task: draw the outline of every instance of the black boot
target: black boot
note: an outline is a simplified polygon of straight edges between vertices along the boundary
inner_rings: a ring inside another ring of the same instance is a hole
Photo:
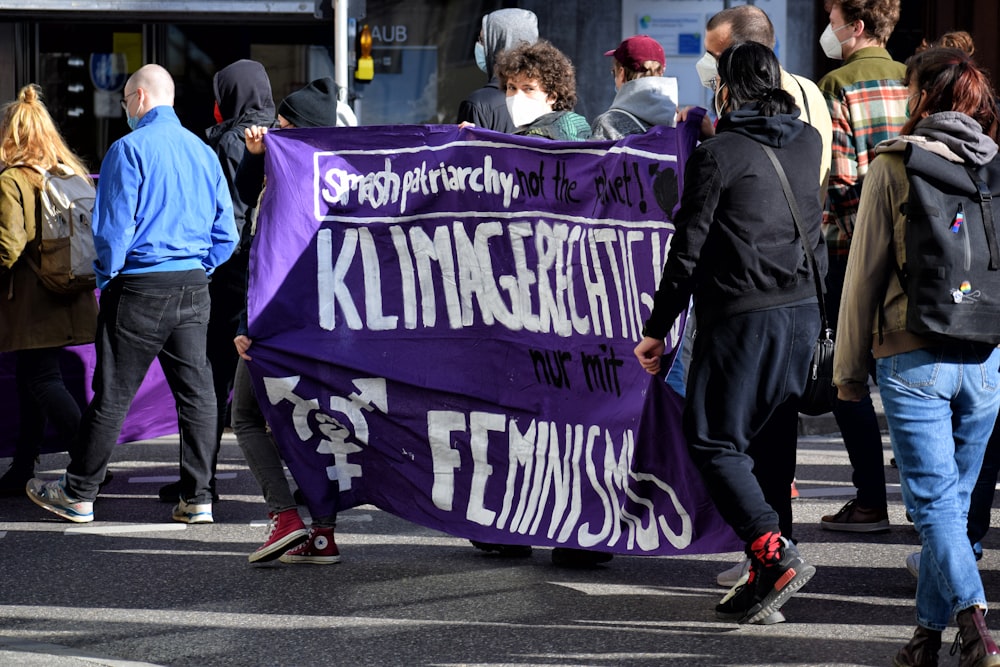
[[[908,644],[901,649],[896,655],[893,662],[894,667],[938,667],[938,654],[942,644],[942,631],[936,631],[918,626]]]
[[[981,667],[1000,666],[1000,652],[985,623],[983,612],[980,608],[974,606],[961,611],[957,614],[956,619],[959,629],[950,652],[953,655],[960,650],[959,667]]]

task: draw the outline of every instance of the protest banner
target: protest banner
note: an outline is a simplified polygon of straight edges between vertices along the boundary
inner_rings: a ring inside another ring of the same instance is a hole
[[[252,248],[248,308],[252,361],[248,364],[259,400],[288,465],[315,517],[369,502],[411,521],[462,537],[493,543],[593,548],[610,552],[653,555],[734,551],[742,546],[717,514],[687,454],[680,427],[680,399],[658,379],[644,373],[631,353],[649,311],[669,245],[685,159],[696,143],[697,122],[660,129],[617,142],[563,143],[453,126],[402,126],[271,131],[266,138],[266,183]],[[667,346],[679,343],[679,322]]]

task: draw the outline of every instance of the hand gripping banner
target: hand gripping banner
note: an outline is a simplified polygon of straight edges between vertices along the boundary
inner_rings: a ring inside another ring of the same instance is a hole
[[[266,138],[266,183],[252,249],[248,309],[253,362],[248,363],[260,404],[313,516],[370,503],[406,519],[461,537],[493,543],[577,547],[632,554],[702,553],[739,550],[742,546],[717,514],[687,454],[680,427],[681,401],[663,382],[644,373],[631,353],[652,303],[672,233],[684,161],[696,142],[697,122],[660,129],[618,142],[564,143],[450,126],[401,126],[273,131]],[[677,323],[667,346],[677,345],[682,327]]]

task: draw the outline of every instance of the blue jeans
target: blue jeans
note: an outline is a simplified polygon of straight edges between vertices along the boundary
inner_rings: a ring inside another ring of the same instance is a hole
[[[180,471],[180,497],[190,503],[212,503],[210,482],[216,443],[217,410],[211,370],[206,354],[206,337],[210,308],[209,290],[203,272],[186,272],[175,275],[179,284],[164,285],[166,274],[148,274],[115,278],[101,293],[96,342],[96,364],[93,382],[94,397],[83,414],[77,439],[66,473],[67,488],[70,494],[84,500],[94,500],[104,476],[128,410],[154,358],[158,358],[176,403],[181,440]]]
[[[985,450],[1000,407],[1000,350],[989,345],[957,344],[917,350],[876,360],[879,385],[899,472],[904,503],[921,537],[922,547],[916,598],[917,624],[932,630],[943,630],[954,614],[975,604],[986,608],[986,598],[973,551],[968,547],[967,526],[971,492],[977,481]]]

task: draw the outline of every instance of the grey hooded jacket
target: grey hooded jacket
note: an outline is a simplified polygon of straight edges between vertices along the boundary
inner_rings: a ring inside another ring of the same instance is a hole
[[[641,77],[624,83],[619,90],[609,110],[596,118],[593,123],[591,139],[618,140],[627,135],[645,133],[651,126],[658,125],[673,127],[676,123],[677,102],[670,97],[666,77]]]
[[[495,11],[485,16],[482,21],[482,40],[485,48],[488,83],[483,87],[473,92],[459,107],[457,122],[470,122],[479,127],[512,134],[516,129],[511,120],[505,104],[506,93],[500,89],[498,80],[494,73],[494,64],[498,55],[503,51],[525,42],[534,44],[538,39],[537,17],[532,11],[522,9],[509,8]]]

